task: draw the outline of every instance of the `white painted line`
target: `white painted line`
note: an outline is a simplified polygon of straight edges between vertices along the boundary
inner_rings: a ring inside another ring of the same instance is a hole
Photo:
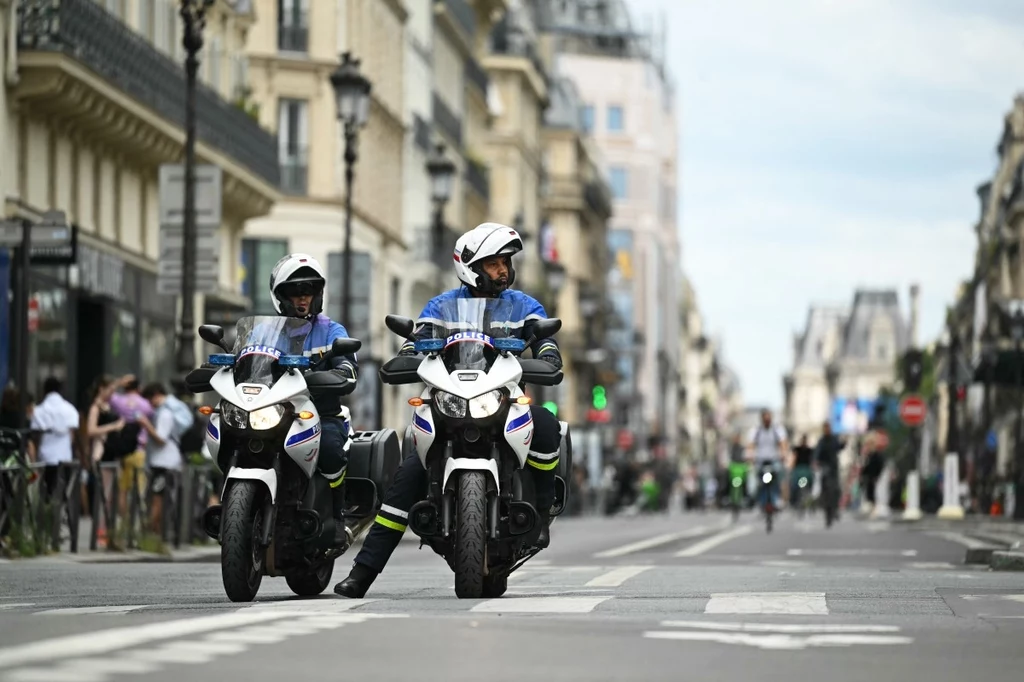
[[[650,549],[681,540],[698,537],[723,528],[725,524],[720,524],[716,526],[700,526],[679,532],[663,534],[628,544],[615,548],[599,552],[593,555],[596,558],[615,558]]]
[[[104,658],[86,658],[66,660],[57,668],[24,668],[12,671],[5,677],[5,682],[100,682],[115,674],[143,675],[155,672],[162,667],[160,662],[108,657]]]
[[[673,627],[740,632],[775,632],[792,634],[801,633],[890,633],[900,631],[899,626],[885,625],[806,624],[739,623],[729,622],[689,621],[669,620],[661,623],[662,627]]]
[[[34,603],[8,603],[6,604],[0,604],[0,610],[6,610],[18,608],[24,608],[31,607],[35,605]]]
[[[652,566],[624,566],[612,570],[593,579],[586,583],[584,587],[619,587],[627,580],[653,568]]]
[[[771,567],[805,567],[813,565],[811,562],[786,560],[772,560],[768,561],[762,561],[760,565]]]
[[[925,534],[959,544],[969,549],[976,549],[992,547],[992,544],[973,538],[967,536],[961,533],[950,531],[929,531]]]
[[[146,608],[150,605],[125,605],[121,606],[72,607],[52,609],[38,612],[33,615],[85,615],[108,614],[122,614]]]
[[[609,595],[598,597],[559,597],[537,598],[527,597],[511,599],[494,599],[485,601],[473,607],[470,611],[478,613],[561,613],[565,614],[574,613],[589,613],[601,603],[611,598]]]
[[[956,566],[949,562],[912,562],[908,564],[909,568],[921,570],[948,570],[956,568]]]
[[[206,664],[218,656],[225,655],[232,655],[244,652],[248,647],[241,643],[216,642],[197,640],[175,641],[154,649],[137,650],[120,653],[120,657],[167,663]]]
[[[742,633],[679,631],[653,631],[644,633],[645,638],[691,641],[700,641],[749,646],[767,650],[799,650],[811,647],[847,647],[855,645],[904,645],[913,643],[913,638],[898,636],[843,634],[831,634],[813,635],[802,637],[784,634],[755,635]]]
[[[676,553],[674,557],[693,557],[704,553],[713,548],[737,538],[747,535],[753,531],[753,526],[740,526],[723,531],[682,550]]]
[[[329,614],[349,611],[380,600],[376,599],[366,599],[354,600],[330,598],[321,598],[319,599],[292,599],[270,602],[260,602],[252,606],[242,608],[239,612],[260,612],[287,613],[287,615],[304,615],[325,613]]]
[[[828,610],[824,593],[795,593],[775,592],[773,593],[724,593],[712,594],[705,608],[706,614],[755,614],[778,615],[828,615]]]
[[[126,649],[151,642],[176,638],[213,631],[217,631],[285,618],[291,615],[286,611],[245,609],[235,612],[227,613],[94,631],[89,633],[39,640],[26,644],[0,648],[0,669],[13,667],[41,661],[51,662],[58,658],[70,658],[92,655]]]
[[[852,557],[855,556],[895,556],[912,557],[917,555],[917,550],[887,550],[865,549],[790,549],[786,551],[788,556]]]

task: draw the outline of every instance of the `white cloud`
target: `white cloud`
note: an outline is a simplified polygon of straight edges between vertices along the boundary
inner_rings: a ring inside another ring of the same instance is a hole
[[[898,287],[904,304],[910,282],[922,284],[922,337],[934,335],[958,282],[969,274],[973,261],[973,225],[979,212],[974,187],[991,175],[1003,117],[1019,84],[1019,65],[1024,62],[1024,8],[1009,0],[789,0],[773,3],[756,0],[630,0],[635,15],[663,7],[667,19],[670,69],[676,81],[681,122],[681,213],[684,260],[710,328],[721,333],[751,403],[781,403],[781,375],[791,361],[791,334],[803,324],[808,304],[822,302],[850,303],[855,287]]]

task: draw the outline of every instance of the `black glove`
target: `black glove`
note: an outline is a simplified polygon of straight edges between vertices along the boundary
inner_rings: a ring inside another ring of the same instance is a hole
[[[543,353],[537,357],[547,362],[555,367],[556,369],[561,370],[563,366],[563,363],[560,354],[552,352],[550,353]]]
[[[334,368],[335,372],[344,377],[355,381],[357,378],[355,369],[349,362],[345,361],[338,366]]]

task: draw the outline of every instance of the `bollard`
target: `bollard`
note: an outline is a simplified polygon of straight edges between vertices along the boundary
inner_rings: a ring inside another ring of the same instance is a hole
[[[906,521],[915,521],[919,520],[923,517],[920,507],[920,475],[918,470],[913,470],[907,473],[906,488],[907,495],[905,508],[901,518]]]
[[[891,471],[887,463],[881,473],[875,486],[875,504],[870,516],[873,519],[885,519],[890,517],[891,513],[889,503]]]
[[[937,514],[938,518],[950,520],[960,520],[964,518],[965,512],[960,502],[959,458],[957,453],[947,453],[944,465],[943,496],[943,504]]]

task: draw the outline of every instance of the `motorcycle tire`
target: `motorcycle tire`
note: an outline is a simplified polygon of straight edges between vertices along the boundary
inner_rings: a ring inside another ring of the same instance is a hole
[[[221,538],[221,564],[223,585],[228,598],[234,602],[248,602],[253,600],[258,592],[262,579],[263,552],[257,548],[256,542],[262,527],[262,513],[259,506],[259,483],[252,481],[239,481],[231,484],[223,504],[223,528]]]
[[[330,583],[333,574],[334,560],[323,562],[317,569],[301,573],[293,574],[286,577],[286,581],[289,587],[296,595],[306,597],[316,596],[322,593]]]
[[[507,591],[508,576],[503,576],[499,577],[493,576],[485,576],[483,582],[483,592],[482,596],[486,598],[495,598],[500,597]]]
[[[473,599],[482,597],[484,589],[484,568],[486,557],[487,487],[486,473],[477,471],[463,472],[459,482],[459,493],[456,506],[455,581],[456,596],[461,599]]]

